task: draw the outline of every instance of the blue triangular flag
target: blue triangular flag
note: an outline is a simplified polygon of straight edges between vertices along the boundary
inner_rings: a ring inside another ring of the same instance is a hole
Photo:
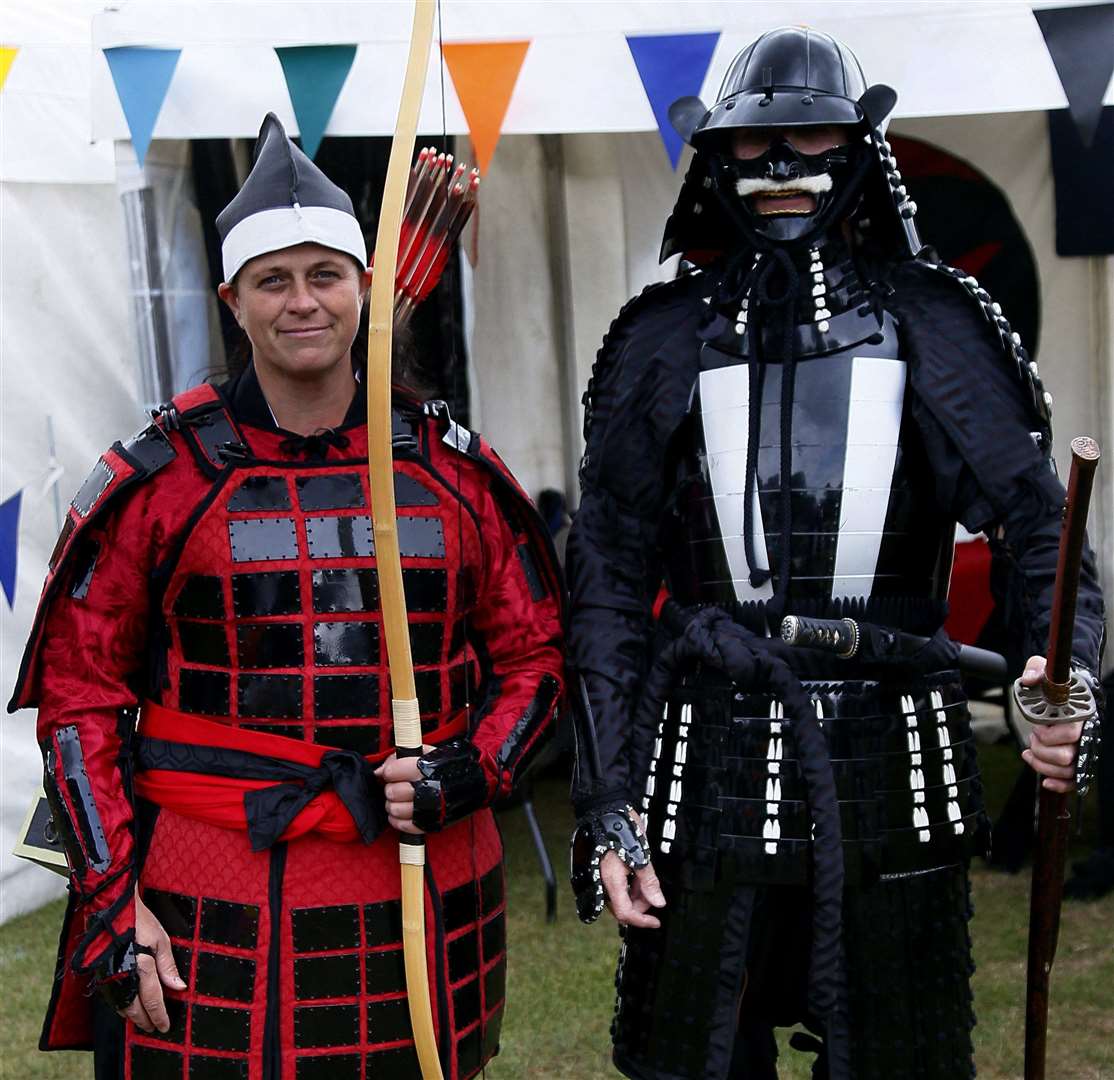
[[[109,48],[104,51],[127,122],[139,164],[143,165],[157,119],[170,84],[181,50],[127,46]]]
[[[283,70],[299,130],[303,152],[312,159],[317,151],[356,54],[356,45],[326,45],[322,46],[301,46],[276,48]]]
[[[719,32],[670,35],[627,35],[627,41],[672,165],[676,169],[684,143],[669,122],[668,111],[672,102],[683,96],[699,94],[719,37]]]
[[[0,584],[11,609],[14,605],[16,578],[19,518],[22,490],[0,503]]]

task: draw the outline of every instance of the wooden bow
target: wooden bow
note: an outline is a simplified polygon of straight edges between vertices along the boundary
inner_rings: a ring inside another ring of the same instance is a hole
[[[375,248],[375,268],[370,294],[369,346],[366,379],[368,402],[368,458],[376,560],[391,687],[396,752],[399,757],[420,756],[422,744],[397,531],[392,446],[392,349],[396,270],[403,208],[433,35],[435,0],[416,0],[406,72],[385,182]],[[432,1016],[425,937],[424,836],[399,833],[404,964],[411,1023],[423,1080],[441,1080],[442,1074]]]

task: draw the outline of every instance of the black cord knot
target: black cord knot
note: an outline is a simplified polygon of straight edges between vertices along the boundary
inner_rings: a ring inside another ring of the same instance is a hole
[[[759,263],[752,288],[752,295],[758,302],[771,308],[780,308],[796,301],[800,280],[799,272],[789,251],[783,247],[775,247],[764,260]]]
[[[293,457],[304,455],[305,459],[317,461],[322,460],[328,455],[329,446],[343,451],[349,447],[350,441],[347,436],[331,428],[321,428],[308,435],[290,435],[280,443],[280,449],[283,453]]]

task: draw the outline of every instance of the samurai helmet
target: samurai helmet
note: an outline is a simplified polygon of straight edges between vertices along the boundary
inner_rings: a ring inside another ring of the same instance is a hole
[[[891,211],[896,208],[886,165],[882,127],[898,98],[893,89],[880,84],[868,86],[857,58],[846,45],[823,33],[802,27],[784,27],[765,33],[736,56],[710,109],[696,97],[682,97],[669,108],[670,122],[696,153],[682,193],[666,231],[661,258],[711,239],[725,215],[752,248],[810,244],[840,221],[854,213],[868,188],[885,197]],[[719,202],[718,211],[697,220],[707,207],[709,188]],[[838,128],[837,146],[816,136],[830,127]],[[748,134],[756,150],[753,154],[744,153]]]

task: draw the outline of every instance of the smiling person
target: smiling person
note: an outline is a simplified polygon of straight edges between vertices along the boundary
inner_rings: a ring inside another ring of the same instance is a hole
[[[666,230],[661,256],[682,255],[682,275],[631,300],[607,333],[588,388],[581,503],[569,535],[570,660],[579,681],[573,882],[581,918],[592,922],[607,906],[624,929],[613,1034],[615,1065],[640,1080],[773,1080],[778,1074],[775,1026],[805,1025],[790,1044],[816,1053],[817,1080],[953,1080],[973,1076],[967,859],[985,843],[980,781],[955,647],[942,633],[956,521],[990,537],[996,589],[1029,683],[1043,671],[1064,492],[1052,466],[1050,417],[1039,379],[1000,309],[974,279],[939,263],[917,239],[914,211],[881,126],[897,97],[887,86],[868,87],[854,55],[827,34],[786,27],[765,34],[736,57],[710,110],[693,97],[673,104],[671,120],[696,153]],[[1023,757],[1058,792],[1073,787],[1079,724],[1039,731]],[[1093,678],[1102,657],[1103,607],[1091,554],[1084,561],[1075,638],[1076,666]],[[782,644],[782,619],[807,619],[857,619],[855,658]],[[931,639],[917,648],[901,632]]]
[[[245,186],[218,219],[226,279],[219,291],[250,341],[251,364],[228,384],[180,393],[135,437],[107,451],[75,498],[54,557],[11,707],[37,706],[47,792],[71,865],[71,891],[42,1048],[93,1048],[97,1080],[356,1080],[367,1077],[417,1078],[402,960],[398,831],[427,833],[429,981],[444,1075],[452,1080],[474,1076],[497,1050],[504,1004],[505,912],[500,838],[488,806],[510,792],[549,735],[562,687],[561,587],[545,524],[482,438],[453,425],[440,402],[425,408],[397,370],[392,430],[399,535],[425,752],[400,762],[393,753],[389,673],[382,629],[366,460],[368,418],[352,347],[370,280],[364,238],[347,195],[327,179],[268,115]]]

